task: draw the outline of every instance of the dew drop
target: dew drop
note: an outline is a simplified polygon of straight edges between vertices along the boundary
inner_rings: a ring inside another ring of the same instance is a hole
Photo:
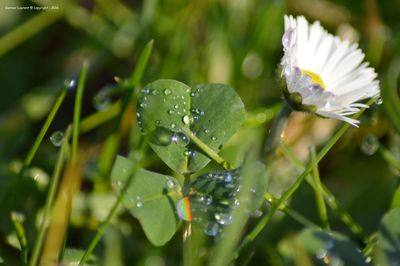
[[[196,92],[191,92],[190,96],[191,94],[191,97],[197,97],[198,95],[198,93]]]
[[[374,136],[370,134],[366,136],[361,145],[361,151],[365,154],[369,156],[370,156],[376,153],[379,147],[379,145],[378,141],[375,136]]]
[[[170,126],[172,129],[176,128],[176,124],[175,123],[171,123]]]
[[[232,223],[232,215],[227,213],[218,213],[214,215],[215,218],[218,223],[222,225],[228,225]]]
[[[165,90],[164,88],[164,95],[169,96],[167,95],[171,95],[172,91],[170,89],[166,88]]]
[[[214,141],[218,139],[217,138],[216,136],[212,136],[211,139],[212,140]]]
[[[175,109],[179,109],[179,105],[177,104],[175,105],[174,106]]]
[[[193,123],[193,119],[192,117],[188,115],[184,115],[182,118],[183,123],[186,125]]]
[[[315,256],[319,259],[324,259],[324,258],[327,254],[327,250],[325,249],[320,249],[316,251]]]
[[[153,90],[152,90],[151,94],[154,95],[159,95],[159,91],[155,89]]]
[[[118,187],[122,187],[123,186],[123,182],[120,180],[119,179],[116,183]]]
[[[224,178],[224,181],[227,182],[232,182],[232,178],[233,180],[232,175],[230,172],[227,172]]]
[[[257,209],[257,210],[254,211],[251,215],[252,217],[257,218],[261,217],[263,213],[262,211]]]
[[[143,207],[143,203],[142,198],[141,196],[136,196],[136,207],[139,208]]]
[[[147,103],[143,102],[142,103],[141,102],[139,106],[142,108],[146,108],[147,107]]]
[[[219,229],[219,225],[217,223],[213,222],[209,222],[205,228],[204,229],[204,233],[209,236],[216,236],[218,233]]]
[[[164,127],[156,127],[152,137],[152,142],[157,145],[162,146],[167,146],[171,144],[171,137],[174,133],[169,129]]]
[[[101,91],[93,97],[93,104],[96,110],[100,112],[103,112],[107,110],[112,102],[108,92],[106,91]]]
[[[182,132],[177,132],[171,137],[171,141],[182,147],[184,147],[188,145],[190,141],[189,137],[187,136]]]
[[[202,199],[203,203],[207,205],[210,205],[211,204],[213,200],[212,196],[203,196]]]
[[[205,129],[202,131],[206,134],[210,133],[210,130],[209,129]]]
[[[161,120],[156,120],[155,122],[156,126],[162,125],[161,124]]]
[[[171,115],[175,113],[175,110],[171,109],[170,109],[167,111],[169,115]]]
[[[196,151],[192,150],[185,150],[184,152],[184,156],[187,156],[193,158],[196,156]]]
[[[64,137],[64,136],[63,132],[59,131],[57,131],[53,133],[50,137],[50,139],[53,145],[57,147],[60,147],[63,141]]]
[[[381,105],[383,102],[382,98],[380,96],[376,101],[375,103],[378,105]]]
[[[176,185],[175,181],[169,178],[168,177],[167,184],[166,182],[168,189],[174,189]]]
[[[69,79],[71,80],[66,80],[64,81],[64,85],[66,86],[69,91],[70,89],[70,91],[75,89],[76,87],[77,82],[76,81],[75,79]]]
[[[286,30],[282,38],[282,44],[286,50],[290,48],[291,42],[292,39],[294,34],[295,34],[295,29],[293,28],[288,28],[290,29]]]

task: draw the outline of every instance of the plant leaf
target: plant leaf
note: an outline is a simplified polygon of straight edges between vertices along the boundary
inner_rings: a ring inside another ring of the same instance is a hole
[[[378,247],[376,256],[377,262],[381,265],[399,265],[400,263],[400,208],[390,210],[383,218],[378,232],[378,238],[377,243]]]
[[[173,177],[159,174],[138,168],[126,190],[122,202],[125,207],[129,210],[132,215],[138,219],[149,241],[156,246],[161,246],[171,239],[177,229],[178,218],[175,213],[175,204],[177,199],[181,197],[180,185]],[[120,194],[132,172],[134,164],[130,160],[118,155],[114,164],[111,175],[112,179],[112,184],[117,193]]]
[[[190,87],[180,82],[173,80],[158,80],[149,84],[143,89],[138,101],[138,120],[143,134],[147,135],[151,147],[170,168],[180,173],[194,172],[205,166],[210,160],[207,156],[198,151],[195,145],[189,142],[189,137],[180,132],[183,128],[187,128],[213,150],[218,152],[223,144],[237,131],[244,119],[244,106],[240,98],[233,89],[228,86],[220,84],[207,84]]]

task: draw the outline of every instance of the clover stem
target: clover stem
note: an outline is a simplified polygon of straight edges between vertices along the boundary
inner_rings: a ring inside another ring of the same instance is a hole
[[[183,264],[184,266],[188,266],[192,265],[193,260],[192,251],[192,246],[191,227],[191,223],[185,221],[184,223],[183,236],[182,241],[183,239]],[[190,190],[190,174],[185,173],[187,174],[184,174],[184,178],[183,195],[186,196],[189,194]]]
[[[232,169],[232,167],[229,162],[226,161],[221,157],[212,149],[200,139],[196,136],[187,128],[182,128],[183,132],[188,135],[193,143],[211,159],[213,160],[227,170]]]

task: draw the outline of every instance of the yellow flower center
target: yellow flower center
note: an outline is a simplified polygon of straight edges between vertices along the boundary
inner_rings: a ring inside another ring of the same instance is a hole
[[[301,70],[302,74],[306,74],[311,77],[312,82],[317,84],[321,86],[321,88],[325,89],[325,85],[323,81],[319,75],[309,70]]]

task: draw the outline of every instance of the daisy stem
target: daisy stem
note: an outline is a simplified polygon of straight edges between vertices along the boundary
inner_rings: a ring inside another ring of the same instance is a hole
[[[282,133],[286,126],[289,117],[293,110],[287,101],[284,101],[283,105],[278,115],[273,122],[273,123],[269,131],[269,134],[264,147],[264,154],[267,158],[272,156],[280,142],[281,137]]]
[[[313,164],[315,165],[312,171],[312,174],[314,186],[315,195],[317,206],[318,212],[320,219],[322,227],[326,230],[329,230],[330,228],[328,220],[327,211],[323,195],[321,184],[320,176],[318,168],[318,163],[316,163],[316,152],[314,147],[311,147],[310,149],[312,165]]]
[[[322,183],[320,183],[323,195],[328,205],[339,217],[346,226],[348,226],[351,231],[360,239],[365,242],[367,240],[367,236],[364,235],[364,231],[362,227],[353,219],[351,215],[342,208],[340,203],[329,189]],[[299,170],[304,171],[305,167],[301,161],[294,153],[285,143],[281,143],[281,149],[286,158],[288,158],[293,165]],[[311,186],[315,190],[315,184],[310,176],[305,179]]]
[[[347,124],[342,125],[338,131],[330,138],[328,142],[320,151],[316,157],[316,160],[307,165],[307,166],[303,172],[288,189],[282,195],[271,208],[267,215],[263,217],[260,221],[254,228],[243,240],[241,244],[238,249],[238,253],[239,252],[248,245],[255,240],[258,236],[269,223],[281,204],[290,198],[297,190],[312,170],[322,159],[336,143],[344,134],[351,125],[346,123]],[[356,119],[365,111],[364,107],[359,113],[356,114],[351,118]],[[370,105],[376,101],[375,97],[369,101],[366,105]]]

